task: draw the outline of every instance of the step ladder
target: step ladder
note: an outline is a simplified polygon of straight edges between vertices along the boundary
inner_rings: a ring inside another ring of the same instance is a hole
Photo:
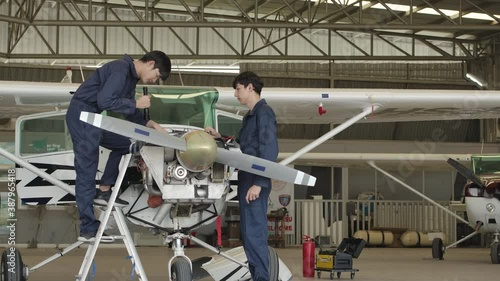
[[[117,236],[112,236],[113,239],[122,239],[131,258],[131,262],[139,280],[146,281],[148,280],[136,249],[125,219],[122,208],[114,205],[120,189],[126,171],[131,158],[131,154],[127,154],[122,157],[122,159],[120,163],[119,174],[114,188],[106,209],[101,215],[99,219],[101,223],[96,235],[95,241],[91,242],[87,250],[78,274],[76,277],[76,281],[86,281],[88,274],[91,267],[98,248],[101,242],[107,242],[101,238],[111,215],[113,215],[119,229],[121,235]]]

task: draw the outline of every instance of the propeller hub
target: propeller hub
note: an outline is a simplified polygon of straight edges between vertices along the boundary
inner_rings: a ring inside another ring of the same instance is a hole
[[[192,131],[182,136],[182,137],[186,142],[187,150],[183,151],[178,150],[176,151],[178,162],[188,170],[194,172],[200,172],[209,168],[215,160],[217,151],[217,145],[213,137],[201,130]]]

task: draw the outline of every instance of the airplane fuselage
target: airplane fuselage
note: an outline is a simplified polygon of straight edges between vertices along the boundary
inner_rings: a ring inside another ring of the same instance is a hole
[[[480,231],[485,233],[496,232],[500,232],[500,202],[497,198],[475,197],[466,197],[465,200],[466,208],[469,221],[473,223],[481,222],[482,224]]]

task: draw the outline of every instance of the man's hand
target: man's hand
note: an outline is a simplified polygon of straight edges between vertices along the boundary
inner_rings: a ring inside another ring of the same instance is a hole
[[[256,185],[253,185],[248,191],[245,198],[247,203],[249,204],[251,200],[252,201],[253,201],[259,198],[260,190],[261,192],[261,187]]]
[[[136,108],[139,109],[143,109],[151,107],[150,96],[146,95],[148,96],[142,96],[138,99],[136,101]]]
[[[221,134],[217,132],[214,128],[210,127],[207,127],[203,130],[214,138],[221,138]]]
[[[152,120],[149,120],[147,124],[146,125],[147,127],[152,128],[160,132],[163,132],[168,134],[168,131],[159,125],[159,124]]]

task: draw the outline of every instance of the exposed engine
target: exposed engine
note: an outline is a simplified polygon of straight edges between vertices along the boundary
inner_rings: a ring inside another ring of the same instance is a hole
[[[140,155],[136,161],[143,162],[139,165],[144,181],[144,188],[148,191],[150,195],[161,196],[165,202],[177,203],[178,202],[197,202],[210,203],[222,197],[226,188],[225,178],[227,175],[226,166],[214,162],[216,155],[217,144],[212,137],[201,131],[180,131],[173,133],[186,140],[187,146],[187,151],[180,151],[169,148],[149,145],[145,145],[140,148]]]

